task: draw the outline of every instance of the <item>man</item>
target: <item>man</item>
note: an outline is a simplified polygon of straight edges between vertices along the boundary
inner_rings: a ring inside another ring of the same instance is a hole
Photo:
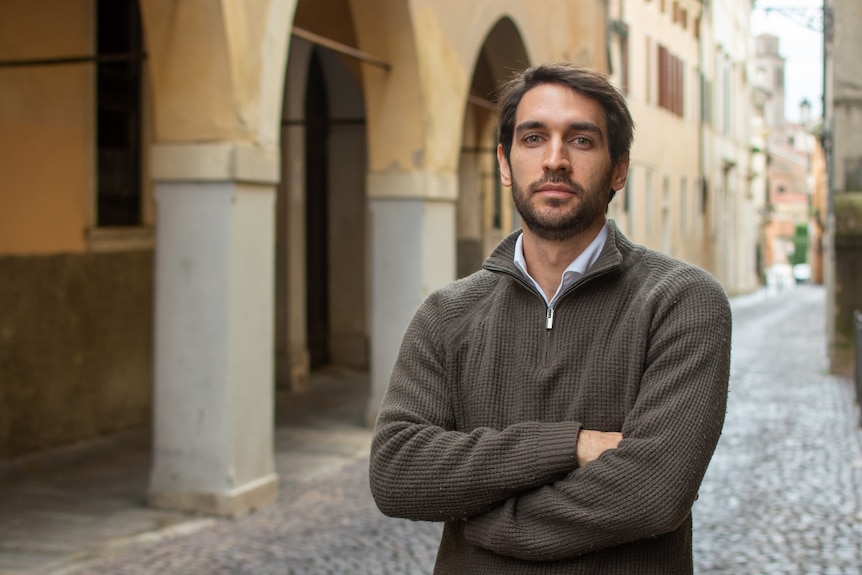
[[[602,75],[567,64],[531,68],[507,83],[501,96],[498,156],[503,184],[510,187],[524,227],[501,242],[479,272],[434,292],[419,308],[406,333],[374,431],[370,468],[371,490],[382,512],[409,519],[446,522],[434,571],[438,574],[692,574],[691,507],[723,426],[728,379],[731,317],[722,286],[702,270],[629,242],[605,216],[608,201],[626,180],[634,124],[624,100]]]

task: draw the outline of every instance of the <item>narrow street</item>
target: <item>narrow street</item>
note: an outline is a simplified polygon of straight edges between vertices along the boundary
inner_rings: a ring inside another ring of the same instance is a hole
[[[696,572],[709,575],[848,574],[862,574],[862,440],[851,380],[828,376],[825,333],[825,293],[821,287],[801,286],[767,297],[760,295],[735,300],[731,388],[724,432],[694,509]]]
[[[702,575],[862,574],[862,441],[851,380],[828,376],[825,349],[825,291],[818,286],[800,286],[767,296],[764,292],[735,299],[732,379],[726,428],[694,508],[695,573]],[[90,564],[87,568],[63,571],[92,575],[175,574],[187,575],[340,574],[431,574],[440,526],[390,519],[379,515],[368,492],[367,459],[364,455],[321,477],[284,484],[278,504],[239,521],[222,521],[189,535],[167,538]]]

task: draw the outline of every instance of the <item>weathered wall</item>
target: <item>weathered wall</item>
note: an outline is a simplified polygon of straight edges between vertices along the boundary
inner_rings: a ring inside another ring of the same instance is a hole
[[[835,241],[835,304],[833,309],[835,330],[832,348],[832,371],[850,377],[854,374],[854,351],[855,333],[853,315],[854,310],[862,310],[862,191],[840,193],[835,196],[835,214],[836,222]]]
[[[151,405],[153,306],[152,252],[141,251],[124,253],[0,258],[0,394],[0,459],[96,436],[149,422]]]
[[[195,143],[210,141],[238,141],[273,147],[278,142],[280,102],[289,27],[295,7],[295,0],[223,0],[218,2],[139,0],[156,103],[154,113],[154,129],[156,142]]]
[[[94,66],[86,64],[55,66],[0,67],[0,254],[35,254],[84,251],[85,243],[84,231],[89,216],[87,199],[93,175],[94,157]],[[79,56],[93,52],[93,8],[91,0],[4,0],[0,14],[0,61]]]
[[[853,375],[853,310],[862,308],[862,190],[862,93],[862,86],[859,81],[862,70],[862,60],[858,56],[862,43],[856,29],[862,20],[862,4],[854,0],[833,1],[834,42],[831,52],[833,60],[827,68],[828,95],[827,112],[832,111],[831,126],[834,134],[831,164],[832,171],[830,185],[834,200],[834,267],[830,298],[830,352],[831,370],[836,373],[849,376]]]

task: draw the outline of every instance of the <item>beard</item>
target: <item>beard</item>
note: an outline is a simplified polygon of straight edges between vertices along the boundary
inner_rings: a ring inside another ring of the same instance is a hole
[[[587,190],[584,186],[564,175],[547,174],[541,179],[528,185],[525,191],[512,176],[512,192],[514,203],[521,216],[523,224],[538,237],[545,240],[562,242],[573,238],[589,229],[597,220],[604,217],[607,207],[612,171],[609,171]],[[553,198],[544,200],[544,205],[538,205],[532,196],[541,185],[550,184],[565,184],[574,190],[579,200],[568,208],[565,207],[566,202]]]

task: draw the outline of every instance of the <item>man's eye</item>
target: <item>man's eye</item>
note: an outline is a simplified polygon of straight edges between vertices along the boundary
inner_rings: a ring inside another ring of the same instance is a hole
[[[572,138],[571,142],[576,145],[583,146],[587,146],[591,144],[591,140],[588,138],[580,136]]]
[[[533,134],[530,135],[527,135],[524,139],[525,144],[526,143],[537,143],[541,141],[541,140],[540,136]]]

